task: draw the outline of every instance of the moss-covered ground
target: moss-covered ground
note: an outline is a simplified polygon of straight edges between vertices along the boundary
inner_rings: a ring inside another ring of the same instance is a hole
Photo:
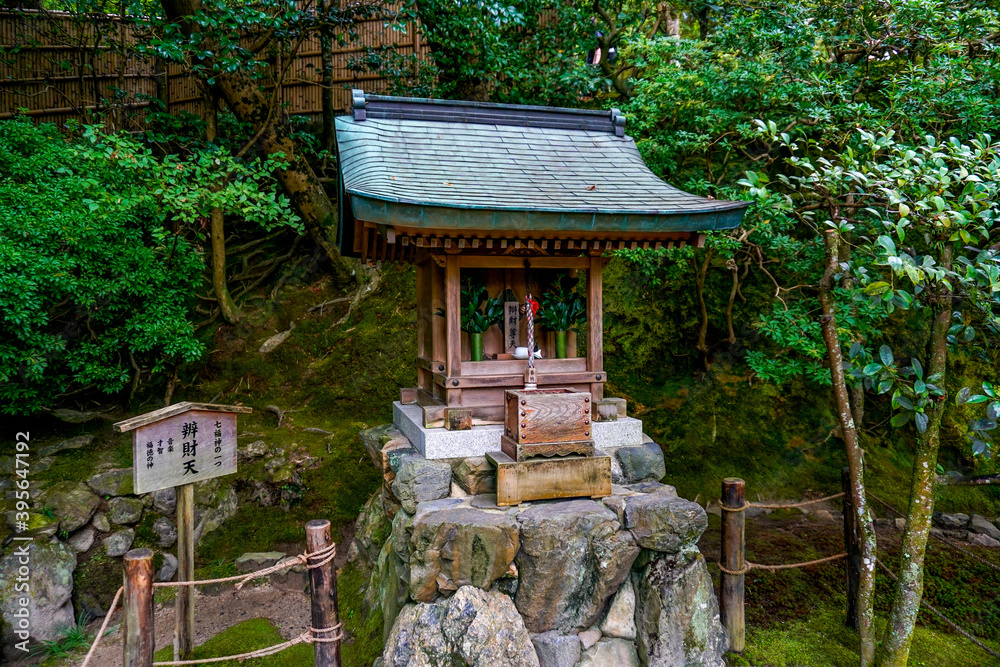
[[[747,649],[741,656],[729,655],[728,666],[781,667],[834,667],[858,665],[858,636],[844,625],[846,603],[843,560],[815,566],[775,572],[754,570],[745,576],[746,600]],[[1000,647],[1000,571],[933,539],[927,553],[925,598],[937,610],[998,652]],[[807,561],[843,551],[842,529],[836,524],[815,522],[788,513],[782,518],[768,518],[747,519],[747,561],[772,564]],[[927,612],[921,611],[909,664],[915,666],[963,667],[1000,665],[996,660]],[[892,581],[879,570],[877,574],[876,606],[880,631],[888,615],[893,593]],[[710,526],[699,544],[709,563],[718,560],[721,520],[710,514]],[[899,532],[888,529],[879,531],[879,557],[893,568],[899,549]],[[1000,566],[1000,560],[987,549],[968,547],[971,552]],[[710,566],[713,576],[718,576],[717,567]]]

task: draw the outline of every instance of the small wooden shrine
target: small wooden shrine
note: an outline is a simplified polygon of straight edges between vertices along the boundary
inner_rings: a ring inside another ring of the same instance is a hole
[[[401,404],[420,407],[422,427],[461,430],[504,423],[509,393],[529,387],[588,396],[587,412],[576,416],[592,421],[617,410],[617,403],[602,402],[605,381],[602,306],[602,269],[611,250],[703,244],[705,232],[738,227],[748,203],[713,200],[686,193],[663,182],[646,167],[632,139],[624,134],[624,117],[618,112],[376,96],[355,90],[351,115],[336,119],[340,174],[340,252],[369,261],[402,261],[416,264],[418,313],[417,387],[402,390]],[[556,331],[544,311],[556,293],[569,313],[564,331]],[[518,440],[510,425],[496,436]],[[469,456],[469,450],[456,446],[453,456]],[[535,302],[529,315],[526,297]]]

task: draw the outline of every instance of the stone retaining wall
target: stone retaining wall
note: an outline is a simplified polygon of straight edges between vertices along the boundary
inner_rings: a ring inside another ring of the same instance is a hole
[[[615,451],[613,495],[600,500],[578,499],[524,503],[513,508],[495,505],[495,473],[484,458],[426,461],[400,432],[387,425],[363,432],[361,437],[384,479],[382,489],[371,497],[360,516],[350,558],[371,569],[365,605],[383,614],[386,645],[381,661],[383,667],[434,665],[574,667],[580,665],[721,667],[728,640],[719,620],[718,606],[706,564],[696,545],[708,522],[701,506],[678,497],[673,487],[659,483],[666,471],[660,447],[651,442]]]

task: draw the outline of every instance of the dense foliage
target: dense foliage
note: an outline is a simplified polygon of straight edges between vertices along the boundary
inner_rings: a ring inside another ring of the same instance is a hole
[[[201,280],[201,264],[194,247],[186,240],[164,232],[162,211],[154,198],[137,190],[136,170],[101,145],[67,144],[53,126],[34,127],[25,120],[7,121],[0,136],[0,312],[3,322],[0,337],[0,407],[6,413],[29,413],[53,405],[61,395],[92,387],[104,392],[117,392],[128,384],[135,363],[159,371],[172,362],[197,360],[204,348],[194,337],[189,317],[193,290]]]
[[[23,118],[5,122],[0,141],[0,308],[4,325],[0,334],[0,402],[5,413],[30,413],[53,405],[62,397],[91,390],[111,394],[201,357],[204,346],[195,336],[192,320],[196,288],[201,287],[204,265],[201,249],[205,217],[217,207],[269,228],[276,224],[297,225],[297,219],[269,176],[276,166],[273,160],[239,161],[210,147],[189,151],[187,155],[156,157],[148,147],[124,135],[103,136],[89,127],[80,140],[67,141],[54,126],[35,126]]]

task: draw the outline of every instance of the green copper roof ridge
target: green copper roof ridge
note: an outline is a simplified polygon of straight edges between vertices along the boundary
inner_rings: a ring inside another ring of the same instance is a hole
[[[465,100],[451,100],[435,98],[427,98],[396,96],[388,96],[366,93],[365,97],[366,101],[385,101],[400,102],[441,106],[454,106],[502,110],[553,112],[575,115],[587,115],[611,117],[616,109],[585,109],[566,107],[542,106],[504,103],[484,102],[477,102]]]
[[[440,202],[416,200],[403,197],[394,197],[368,192],[358,188],[344,188],[348,194],[391,203],[461,210],[484,210],[556,213],[568,213],[658,216],[707,214],[748,208],[753,202],[744,200],[708,200],[718,202],[710,208],[679,211],[671,211],[663,209],[605,209],[593,206],[585,208],[547,208],[539,206],[523,206],[466,204],[462,205]]]

